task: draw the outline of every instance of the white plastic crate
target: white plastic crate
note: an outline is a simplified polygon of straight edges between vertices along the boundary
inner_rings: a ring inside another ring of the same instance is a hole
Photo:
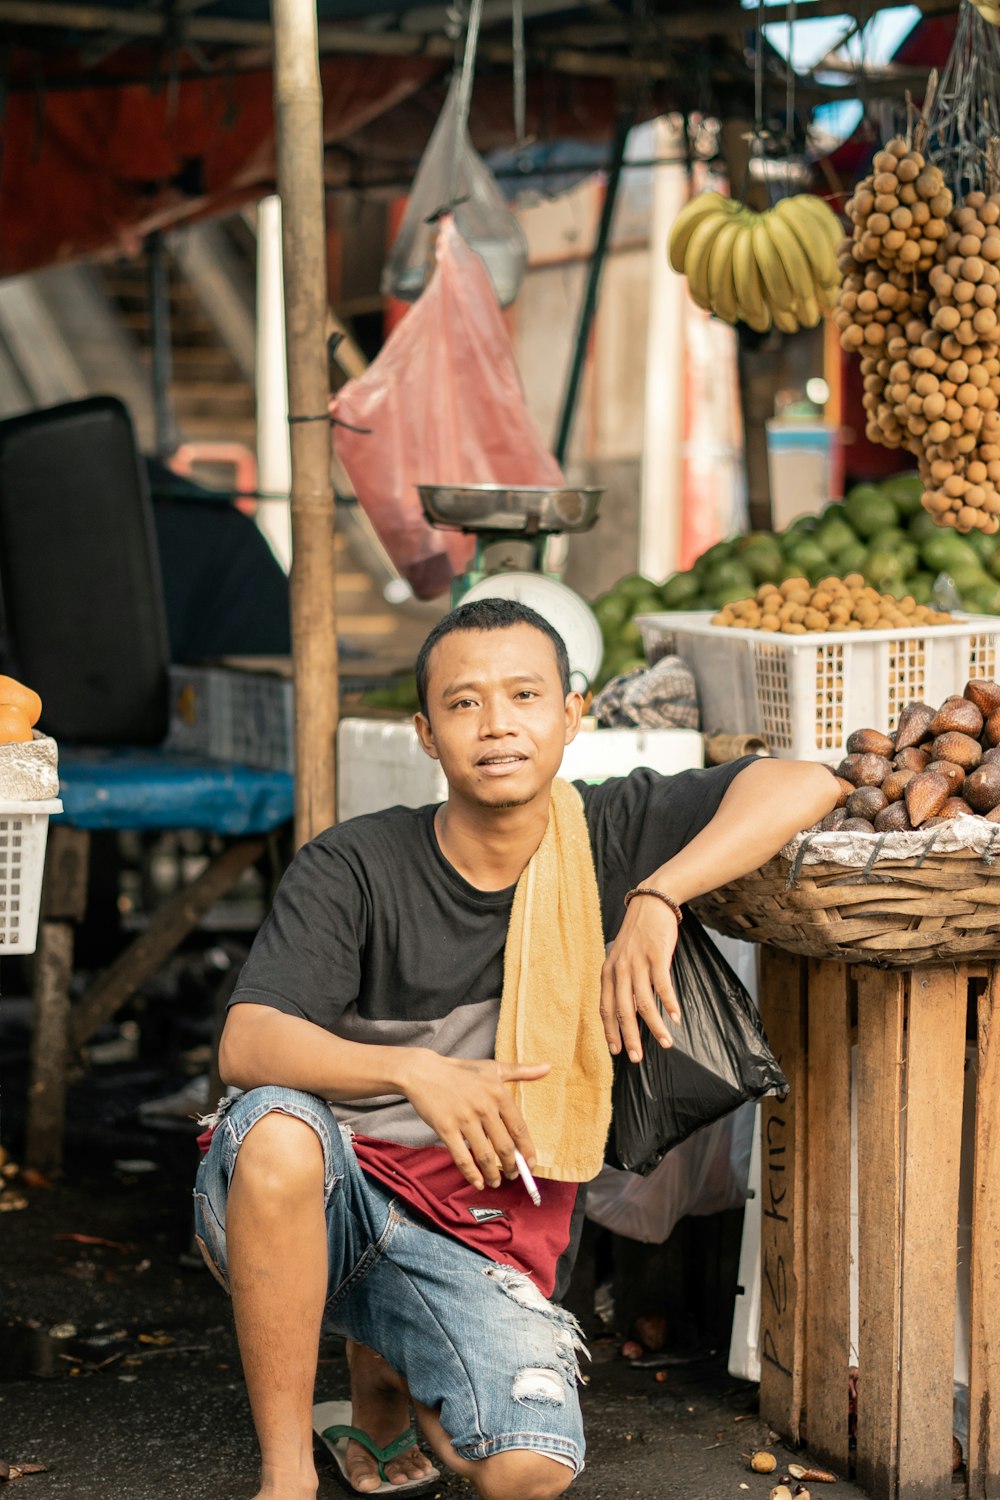
[[[170,666],[171,712],[167,744],[170,748],[265,769],[294,770],[294,690],[291,678],[268,672],[238,668]]]
[[[412,722],[351,718],[340,721],[337,746],[338,814],[339,821],[396,805],[415,807],[443,801],[447,796],[447,784],[439,763],[429,758],[420,746]],[[683,729],[641,730],[617,729],[582,730],[566,749],[559,773],[565,778],[598,782],[612,776],[626,775],[637,766],[648,766],[665,774],[703,766],[703,739],[699,732]]]
[[[39,801],[0,801],[0,954],[35,952],[49,817],[62,811],[62,802],[57,798]]]
[[[953,624],[910,630],[878,630],[789,636],[756,630],[712,626],[708,611],[637,616],[649,663],[669,653],[678,654],[691,668],[696,678],[703,730],[707,735],[722,731],[760,735],[776,756],[827,761],[839,757],[849,734],[860,727],[891,729],[905,703],[919,699],[936,706],[951,694],[960,693],[971,676],[995,678],[1000,670],[1000,616],[968,616]]]

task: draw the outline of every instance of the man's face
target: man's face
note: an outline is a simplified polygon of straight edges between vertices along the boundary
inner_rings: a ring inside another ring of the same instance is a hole
[[[440,762],[453,796],[480,807],[498,809],[525,805],[547,790],[559,768],[565,746],[576,736],[583,706],[579,692],[564,696],[553,643],[541,631],[526,623],[495,630],[455,630],[434,646],[428,664],[427,715],[417,714],[416,725],[424,750]]]

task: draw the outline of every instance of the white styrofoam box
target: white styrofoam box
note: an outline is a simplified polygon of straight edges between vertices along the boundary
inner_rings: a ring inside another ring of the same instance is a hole
[[[449,790],[439,763],[429,758],[421,748],[411,721],[391,722],[361,718],[342,719],[338,731],[338,821],[395,805],[418,806],[444,801]],[[565,778],[598,782],[612,776],[625,775],[640,765],[668,774],[703,766],[703,740],[700,732],[680,729],[648,730],[617,728],[581,731],[566,750],[559,773]]]
[[[44,800],[0,802],[0,956],[6,953],[33,953],[36,945],[49,817],[62,811],[62,801],[56,797]]]
[[[291,679],[274,673],[224,667],[175,666],[170,667],[170,725],[166,743],[170,748],[261,768],[294,771],[294,687]]]
[[[760,1106],[757,1104],[747,1184],[747,1197],[744,1215],[728,1364],[728,1372],[735,1377],[754,1382],[761,1380],[760,1345],[761,1284],[759,1246],[760,1236],[761,1149],[760,1144]]]
[[[710,625],[711,612],[676,612],[637,617],[649,663],[672,651],[687,662],[696,678],[703,731],[707,734],[723,731],[761,735],[775,756],[825,761],[841,756],[847,736],[860,727],[891,729],[905,704],[916,699],[938,705],[949,695],[961,692],[969,677],[995,677],[1000,666],[1000,616],[967,616],[953,624],[909,630],[880,630],[792,635]]]

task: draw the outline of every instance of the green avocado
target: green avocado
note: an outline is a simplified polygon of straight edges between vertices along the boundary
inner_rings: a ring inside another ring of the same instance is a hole
[[[898,520],[898,511],[893,501],[874,485],[858,485],[853,488],[843,502],[846,516],[855,531],[864,539],[869,539],[885,528],[895,526]]]
[[[924,483],[919,474],[910,473],[892,476],[882,481],[879,487],[883,495],[892,501],[901,516],[905,518],[914,517],[922,512],[921,498],[924,491]]]
[[[662,608],[668,610],[684,610],[690,607],[690,601],[698,596],[700,589],[698,577],[692,572],[676,572],[665,580],[658,590]]]
[[[954,576],[953,570],[965,564],[979,568],[980,561],[975,551],[968,543],[953,532],[939,530],[937,535],[930,538],[920,546],[921,559],[926,568],[934,573],[946,571]]]
[[[858,540],[856,533],[842,513],[830,515],[828,510],[814,535],[814,540],[823,550],[828,558],[832,559]]]

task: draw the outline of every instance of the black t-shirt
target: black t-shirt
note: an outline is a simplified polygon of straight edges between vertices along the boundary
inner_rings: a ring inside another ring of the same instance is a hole
[[[415,809],[399,807],[360,817],[326,830],[298,853],[280,884],[271,913],[260,930],[230,1003],[256,1002],[308,1020],[352,1041],[429,1047],[446,1056],[492,1058],[503,983],[503,959],[514,888],[484,892],[470,885],[443,856],[434,833],[434,805]],[[605,941],[612,941],[622,921],[624,895],[690,842],[710,822],[733,778],[753,760],[748,758],[719,767],[664,776],[645,768],[597,785],[575,782],[583,798],[599,888]],[[403,1097],[387,1097],[335,1103],[337,1118],[360,1133],[411,1147],[431,1145],[436,1138]]]

